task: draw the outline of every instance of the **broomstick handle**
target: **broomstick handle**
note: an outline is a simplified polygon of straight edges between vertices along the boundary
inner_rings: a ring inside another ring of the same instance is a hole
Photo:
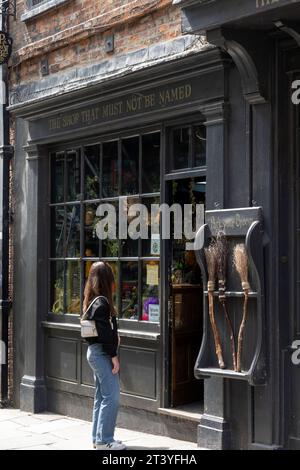
[[[220,336],[217,325],[215,320],[214,309],[214,299],[213,295],[214,295],[212,291],[208,291],[209,308],[209,312],[210,320],[212,328],[214,339],[216,354],[218,359],[219,367],[222,369],[226,368],[225,367],[224,361],[223,359],[221,341]]]
[[[248,303],[249,291],[245,289],[244,296],[243,315],[242,320],[239,331],[238,337],[238,341],[237,362],[237,372],[241,372],[241,367],[242,355],[244,339],[244,333],[247,317],[248,307]]]
[[[223,309],[225,316],[227,325],[230,336],[230,341],[232,357],[233,367],[234,371],[237,371],[237,364],[236,351],[235,340],[232,323],[228,314],[227,307],[226,309],[226,304],[225,300],[223,301],[222,302]]]

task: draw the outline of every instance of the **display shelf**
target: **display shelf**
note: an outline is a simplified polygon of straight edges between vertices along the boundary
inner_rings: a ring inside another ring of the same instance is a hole
[[[264,278],[263,216],[261,207],[224,210],[206,211],[205,223],[197,233],[195,241],[196,257],[202,273],[203,285],[207,286],[208,277],[205,256],[205,248],[209,246],[211,241],[220,231],[225,234],[231,254],[235,245],[241,243],[245,245],[249,263],[249,276],[251,289],[249,293],[248,313],[244,336],[244,344],[242,360],[242,372],[233,371],[232,356],[229,335],[223,310],[218,298],[219,294],[215,289],[214,296],[214,305],[215,317],[220,336],[225,367],[224,369],[219,368],[215,350],[215,346],[208,311],[208,290],[203,291],[203,305],[204,317],[202,342],[194,370],[195,376],[199,378],[215,376],[248,381],[252,385],[260,385],[265,383],[267,374],[266,366],[265,345],[264,296],[263,292]],[[237,339],[242,316],[244,293],[241,289],[241,282],[232,266],[232,260],[229,256],[226,280],[227,290],[225,294],[227,309],[232,324],[237,348]]]

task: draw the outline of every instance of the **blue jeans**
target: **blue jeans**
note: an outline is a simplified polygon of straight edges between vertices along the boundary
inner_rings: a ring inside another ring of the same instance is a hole
[[[104,444],[113,442],[119,405],[120,393],[119,378],[118,374],[112,374],[112,361],[110,356],[103,351],[103,346],[99,343],[89,345],[87,352],[87,360],[94,374],[95,386],[95,392],[93,414],[92,437],[94,443],[99,444]]]

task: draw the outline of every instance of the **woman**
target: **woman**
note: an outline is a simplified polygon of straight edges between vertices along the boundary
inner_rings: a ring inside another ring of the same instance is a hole
[[[127,447],[121,442],[114,439],[114,435],[118,410],[120,393],[119,380],[119,361],[117,355],[117,351],[119,339],[117,329],[117,322],[112,298],[115,287],[114,277],[111,267],[106,262],[96,262],[92,264],[84,292],[83,313],[87,313],[87,319],[95,321],[98,336],[86,339],[89,344],[87,354],[87,360],[94,373],[95,387],[95,396],[94,400],[92,434],[94,447],[98,450],[123,450]]]

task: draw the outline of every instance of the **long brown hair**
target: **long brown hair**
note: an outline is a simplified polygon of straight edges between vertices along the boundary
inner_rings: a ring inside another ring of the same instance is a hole
[[[115,315],[115,309],[113,303],[112,286],[115,281],[113,273],[111,266],[107,263],[102,261],[97,262],[93,263],[90,269],[88,278],[85,287],[84,291],[83,314],[87,309],[90,303],[94,298],[98,296],[102,296],[106,297],[109,303],[111,315]]]

